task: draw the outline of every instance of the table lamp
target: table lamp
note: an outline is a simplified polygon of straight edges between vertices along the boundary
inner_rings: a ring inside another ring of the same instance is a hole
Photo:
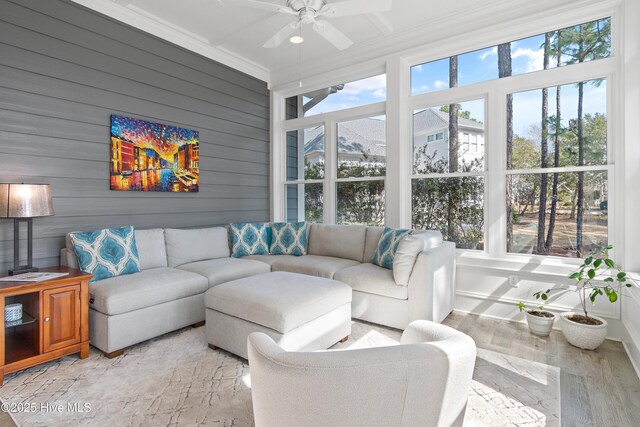
[[[33,267],[33,217],[53,216],[53,210],[50,187],[48,184],[0,184],[0,218],[14,218],[14,269],[8,271],[9,275],[38,271],[38,269]],[[27,242],[27,265],[20,265],[20,222],[26,222],[28,231]]]

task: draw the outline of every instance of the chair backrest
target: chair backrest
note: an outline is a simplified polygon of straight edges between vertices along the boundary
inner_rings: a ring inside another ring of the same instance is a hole
[[[455,426],[462,425],[475,362],[476,348],[472,339],[466,335],[446,326],[422,320],[411,323],[403,335],[401,345],[363,349],[316,352],[286,352],[265,334],[254,333],[249,336],[248,349],[254,414],[256,427],[266,427],[288,425],[303,425],[307,427],[334,426]]]

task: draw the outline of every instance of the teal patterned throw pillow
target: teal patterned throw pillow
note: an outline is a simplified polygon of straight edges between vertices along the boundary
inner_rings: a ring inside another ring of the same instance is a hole
[[[267,224],[261,223],[236,223],[230,225],[232,240],[232,256],[238,258],[249,255],[269,255],[270,233],[270,228]]]
[[[398,229],[394,229],[389,227],[385,227],[378,243],[378,245],[372,259],[372,263],[381,267],[389,269],[393,269],[393,261],[399,244],[402,239],[412,233],[412,230]]]
[[[270,248],[272,255],[290,255],[301,256],[306,254],[307,240],[306,222],[297,222],[293,223],[272,223],[272,240]]]
[[[90,273],[94,276],[89,282],[93,282],[112,277],[140,272],[139,257],[132,225],[127,227],[97,230],[92,231],[71,233],[70,237],[78,260],[79,268],[84,271]]]

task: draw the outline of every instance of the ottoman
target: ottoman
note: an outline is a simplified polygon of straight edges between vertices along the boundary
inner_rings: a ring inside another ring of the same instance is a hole
[[[212,348],[220,348],[247,359],[247,336],[253,332],[262,332],[268,335],[287,351],[309,351],[325,349],[346,338],[351,333],[351,306],[352,292],[351,287],[341,282],[329,279],[286,272],[269,272],[235,280],[213,287],[205,293],[207,343]]]

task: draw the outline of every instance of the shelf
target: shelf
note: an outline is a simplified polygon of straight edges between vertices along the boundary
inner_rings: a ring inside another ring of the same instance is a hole
[[[22,318],[14,321],[9,322],[5,322],[5,329],[34,323],[37,320],[24,311],[23,314]]]
[[[24,334],[12,334],[5,337],[5,365],[35,356],[39,354],[39,350],[36,345],[34,345],[32,337]]]

